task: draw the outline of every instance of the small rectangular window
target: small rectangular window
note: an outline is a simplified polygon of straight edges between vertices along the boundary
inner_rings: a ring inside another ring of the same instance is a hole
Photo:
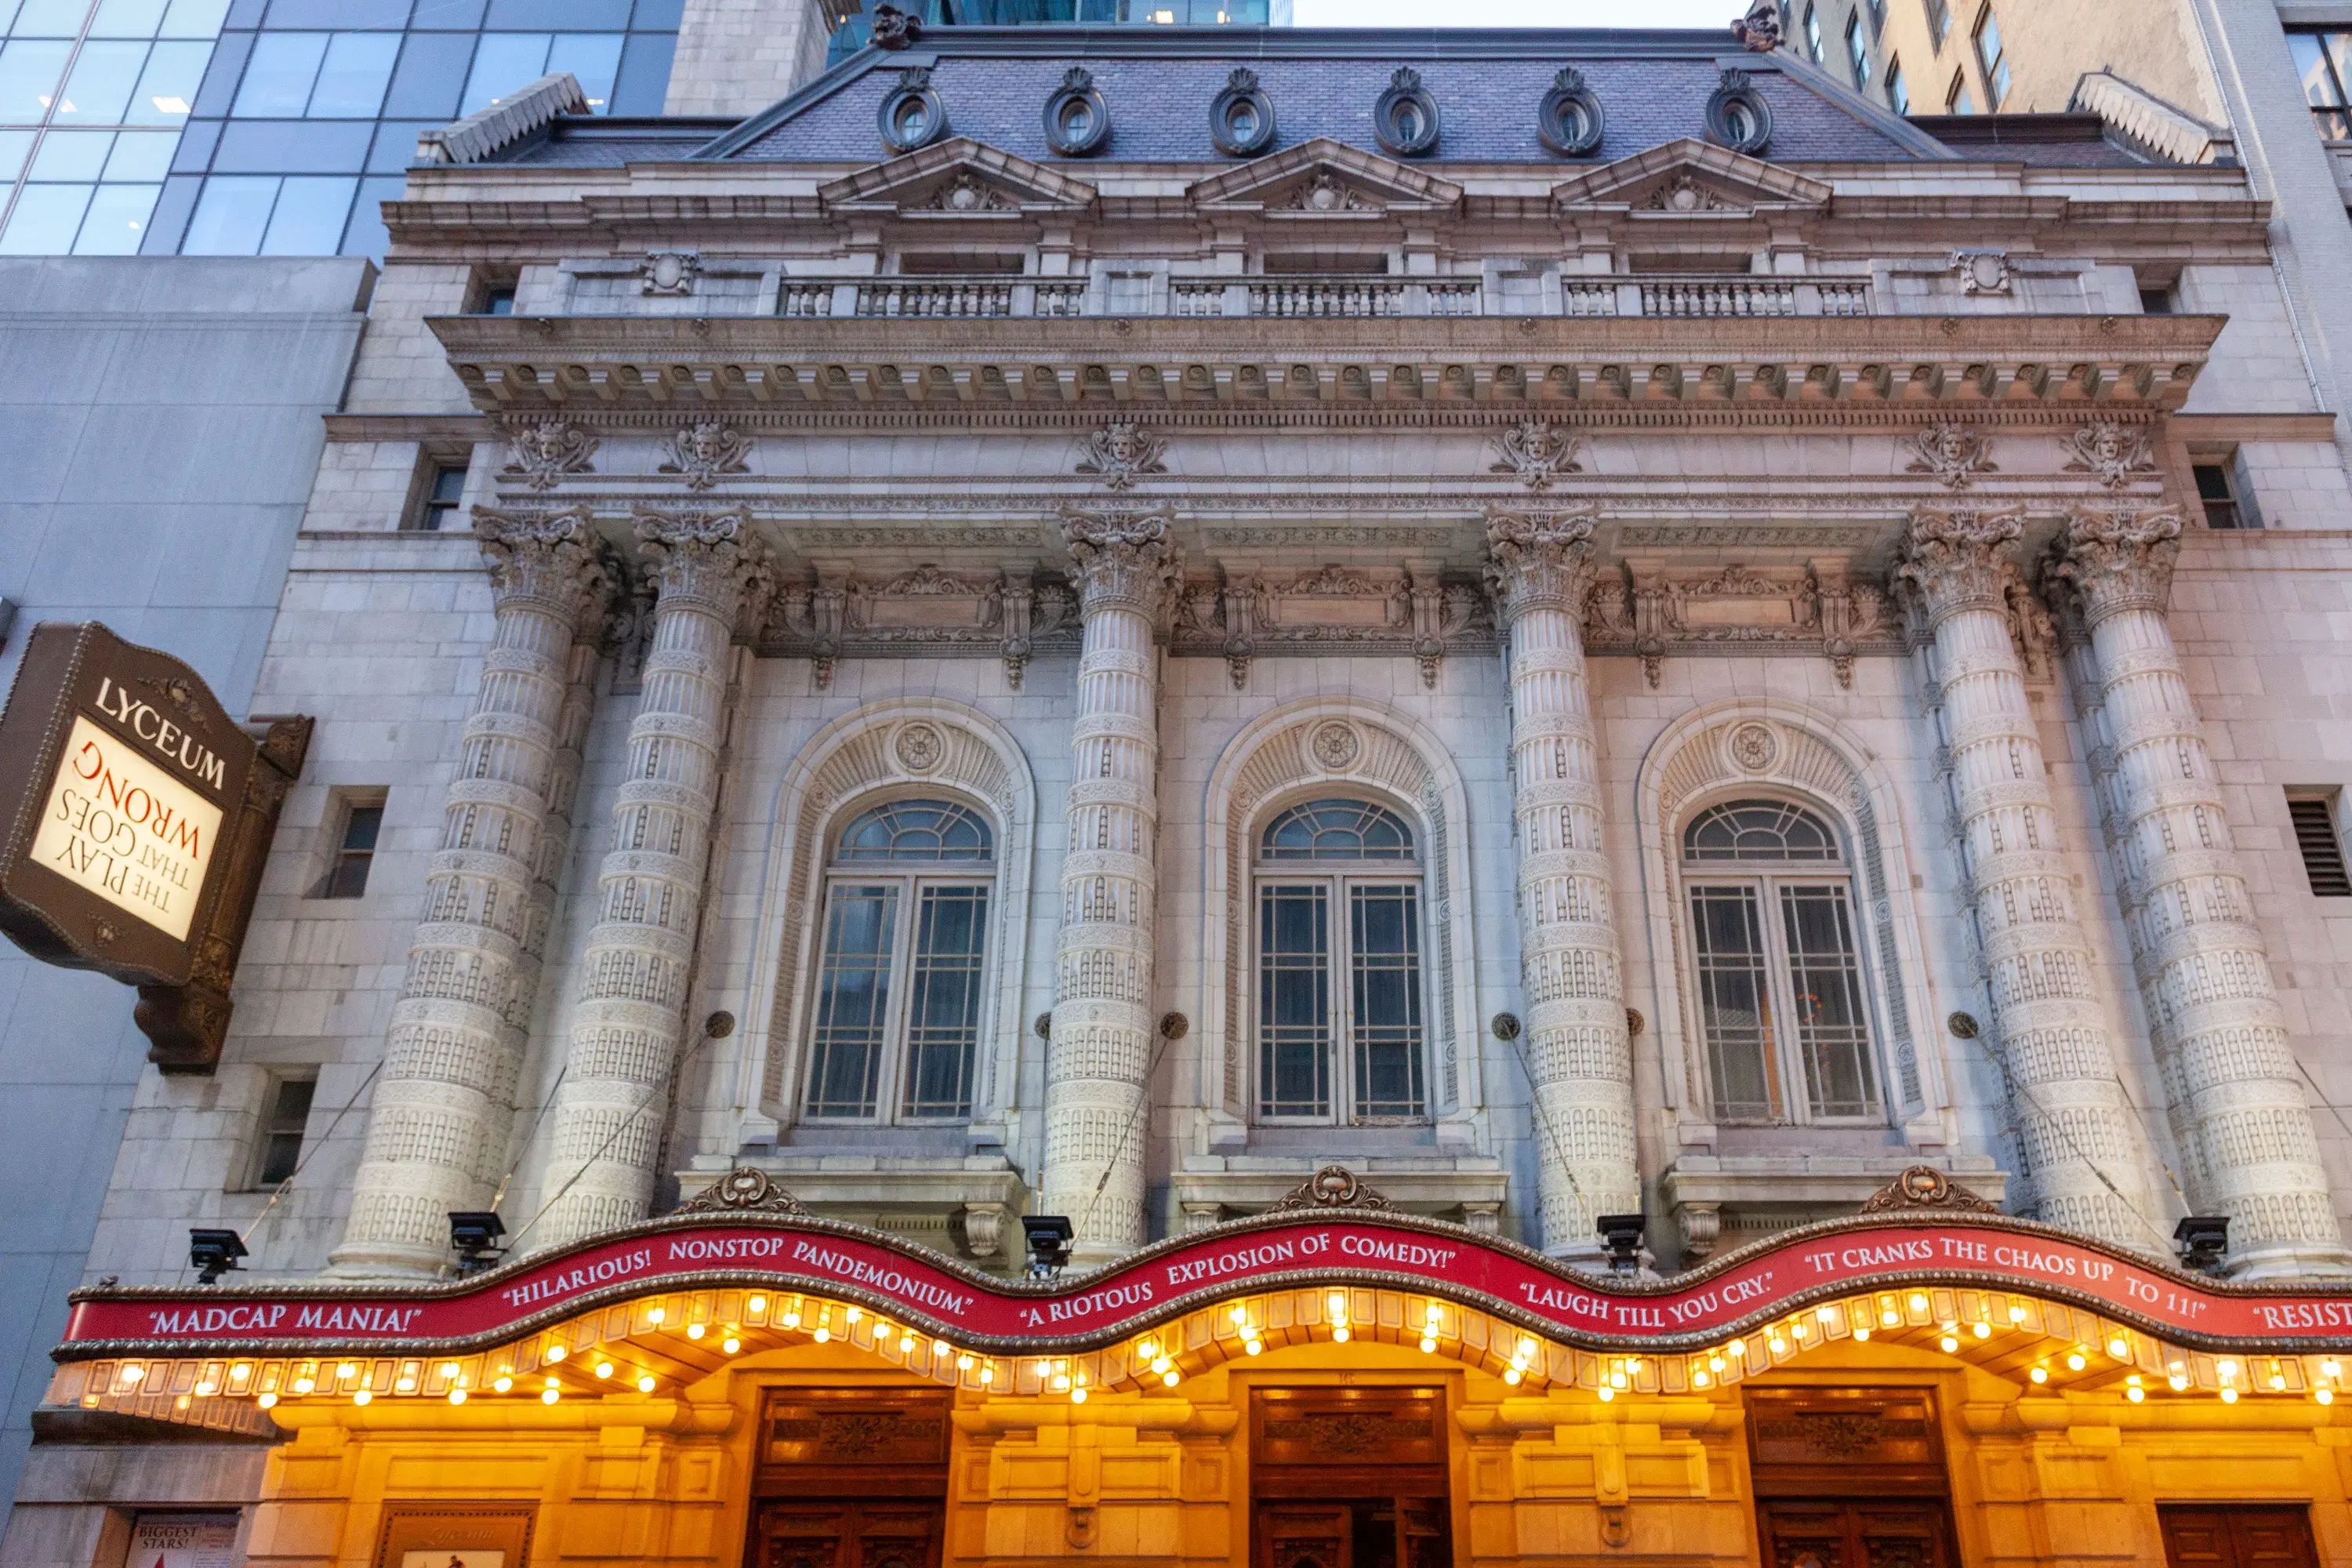
[[[1813,63],[1820,64],[1823,58],[1822,37],[1816,7],[1809,5],[1806,9],[1803,20],[1803,27],[1808,52]]]
[[[253,1185],[262,1188],[275,1187],[293,1175],[299,1166],[307,1124],[315,1092],[314,1079],[289,1077],[277,1079],[270,1085],[259,1137]]]
[[[364,895],[373,855],[376,849],[384,808],[382,803],[354,803],[347,805],[321,896],[330,899],[359,899]]]
[[[2326,898],[2352,897],[2352,872],[2347,869],[2336,815],[2337,795],[2296,795],[2287,799],[2291,820],[2313,896]]]
[[[1948,0],[1925,0],[1925,5],[1931,38],[1935,48],[1939,51],[1948,36],[1951,21]]]
[[[1858,89],[1866,88],[1871,78],[1867,42],[1864,32],[1861,15],[1857,12],[1849,16],[1844,31],[1844,41],[1855,86]]]
[[[1955,115],[1973,115],[1976,111],[1976,106],[1964,72],[1956,72],[1947,93],[1947,112]]]
[[[2005,59],[2000,32],[1991,8],[1988,5],[1979,16],[1974,30],[1975,49],[1987,90],[1987,107],[1997,112],[2007,98],[2011,84],[2011,73]]]
[[[2207,526],[2218,530],[2252,530],[2263,527],[2245,469],[2242,451],[2231,451],[2225,455],[2192,459],[2191,470]]]
[[[436,460],[428,457],[420,474],[415,501],[401,526],[404,531],[443,531],[448,530],[460,506],[468,467],[461,461]]]
[[[2300,76],[2320,134],[2330,142],[2352,141],[2352,110],[2347,110],[2347,85],[2352,85],[2352,31],[2314,32],[2290,32],[2287,37],[2294,62]]]
[[[1890,105],[1898,115],[1909,115],[1911,106],[1907,86],[1898,60],[1890,59],[1886,82],[1886,91]]]
[[[2160,284],[2157,285],[2143,285],[2138,291],[2143,313],[2150,315],[2168,315],[2177,312],[2177,298],[2175,290],[2171,285]]]

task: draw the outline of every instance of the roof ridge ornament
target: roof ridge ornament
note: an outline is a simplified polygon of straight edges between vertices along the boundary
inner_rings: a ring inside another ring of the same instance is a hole
[[[1736,39],[1750,51],[1761,54],[1773,52],[1785,42],[1781,22],[1774,0],[1756,0],[1746,14],[1730,24],[1730,29]]]
[[[1388,1197],[1367,1185],[1344,1164],[1332,1163],[1320,1166],[1313,1175],[1267,1207],[1265,1212],[1270,1214],[1324,1208],[1340,1208],[1362,1210],[1391,1210],[1394,1206]]]
[[[1918,1164],[1911,1166],[1860,1205],[1859,1213],[1869,1214],[1927,1209],[2000,1214],[2000,1206],[1969,1189],[1952,1181],[1946,1173],[1931,1165]]]

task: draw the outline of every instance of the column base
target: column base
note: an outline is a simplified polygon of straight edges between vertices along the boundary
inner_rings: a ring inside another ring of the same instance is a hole
[[[2223,1269],[2226,1279],[2247,1282],[2283,1279],[2352,1279],[2352,1249],[2340,1245],[2284,1243],[2268,1245],[2228,1257]]]
[[[437,1279],[454,1272],[454,1260],[447,1249],[430,1249],[391,1243],[366,1243],[340,1247],[331,1253],[329,1266],[323,1272],[326,1278],[358,1279]]]

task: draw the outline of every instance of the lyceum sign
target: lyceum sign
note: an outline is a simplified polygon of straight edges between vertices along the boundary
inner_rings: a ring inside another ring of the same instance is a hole
[[[33,955],[64,965],[99,970],[130,984],[177,986],[189,982],[200,932],[225,891],[228,843],[245,803],[257,749],[191,668],[169,656],[126,643],[101,625],[42,625],[33,632],[0,726],[0,928]]]

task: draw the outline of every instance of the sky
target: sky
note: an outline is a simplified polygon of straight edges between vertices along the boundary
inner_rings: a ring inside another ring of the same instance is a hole
[[[1294,24],[1302,26],[1428,26],[1440,22],[1449,26],[1488,27],[1528,26],[1654,26],[1727,29],[1730,19],[1748,9],[1744,0],[1448,0],[1438,16],[1427,0],[1294,0]]]

